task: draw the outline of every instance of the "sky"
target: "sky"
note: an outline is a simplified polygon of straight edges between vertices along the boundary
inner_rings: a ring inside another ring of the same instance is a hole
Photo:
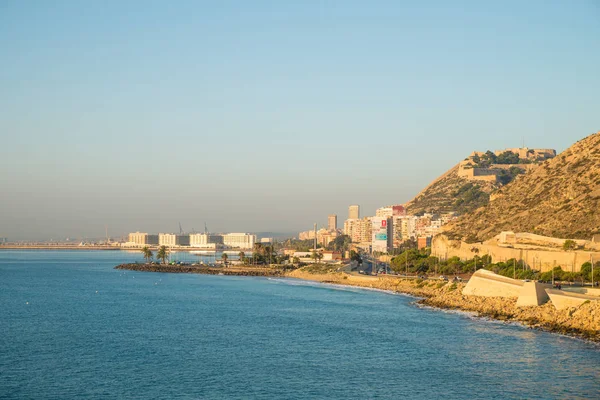
[[[349,204],[360,204],[362,215],[372,215],[379,206],[408,202],[431,181],[474,151],[525,146],[563,150],[581,138],[600,130],[600,1],[359,1],[78,1],[3,0],[0,7],[0,236],[11,240],[103,237],[107,226],[110,235],[119,236],[131,231],[166,232],[203,229],[205,221],[210,231],[287,232],[311,229],[314,222],[324,226],[330,213],[338,214],[338,225],[343,224]]]

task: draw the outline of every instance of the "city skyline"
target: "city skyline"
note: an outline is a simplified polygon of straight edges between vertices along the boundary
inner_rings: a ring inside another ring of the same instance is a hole
[[[599,7],[593,3],[506,2],[499,4],[448,4],[439,0],[421,4],[393,1],[312,3],[225,3],[181,2],[174,5],[140,2],[90,4],[68,1],[49,4],[5,3],[0,14],[0,49],[6,61],[0,74],[0,130],[3,144],[0,150],[0,236],[13,240],[103,236],[107,225],[112,236],[133,231],[177,231],[178,221],[188,230],[202,230],[205,221],[213,231],[298,232],[331,215],[346,216],[349,204],[361,204],[361,214],[369,215],[385,204],[405,204],[433,180],[476,150],[485,151],[522,146],[561,150],[598,129],[600,78],[596,72],[600,57],[597,47]]]

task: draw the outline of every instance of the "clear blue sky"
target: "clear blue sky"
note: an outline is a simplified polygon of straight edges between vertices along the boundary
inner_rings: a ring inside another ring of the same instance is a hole
[[[185,229],[202,229],[205,220],[212,231],[289,231],[309,229],[314,221],[324,225],[328,213],[338,213],[340,222],[346,218],[348,204],[360,204],[366,216],[382,205],[406,202],[432,180],[473,151],[519,146],[524,136],[527,146],[561,149],[600,129],[600,1],[541,1],[204,1],[2,1],[0,5],[0,235],[10,239],[103,236],[105,223],[113,235],[134,231],[176,231],[179,220]]]

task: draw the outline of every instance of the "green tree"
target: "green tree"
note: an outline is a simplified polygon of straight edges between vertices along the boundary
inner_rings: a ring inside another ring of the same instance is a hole
[[[422,272],[427,269],[428,269],[428,265],[426,261],[430,254],[430,249],[425,249],[421,251],[414,249],[410,249],[395,257],[391,261],[390,266],[394,271],[399,272],[409,271],[414,272]]]
[[[518,154],[511,151],[505,151],[496,157],[496,159],[495,163],[498,164],[518,164],[520,160]]]
[[[245,255],[246,254],[242,251],[240,251],[238,255],[241,262],[244,263],[246,262]]]
[[[161,260],[163,264],[166,264],[167,260],[169,256],[169,250],[165,245],[161,245],[163,246],[160,246],[156,255],[157,259]]]
[[[221,258],[224,264],[227,265],[228,255],[226,253],[222,253]]]
[[[587,263],[582,264],[580,271],[582,278],[586,281],[591,281],[592,265],[590,262],[585,262]]]
[[[567,239],[563,244],[563,250],[568,251],[576,249],[577,245],[575,241],[570,239]]]
[[[153,253],[148,246],[146,246],[141,249],[142,254],[147,263],[151,262],[151,261],[153,257]]]
[[[564,272],[560,266],[556,266],[550,271],[545,272],[541,274],[540,279],[546,281],[551,281],[552,279],[553,274],[554,276],[554,280],[559,281],[563,280],[565,272]]]
[[[318,252],[314,250],[313,250],[310,257],[311,257],[312,260],[317,261],[318,259]]]
[[[350,260],[353,261],[357,262],[357,264],[362,265],[363,261],[361,256],[360,253],[356,252],[355,250],[351,250],[350,253]]]
[[[346,251],[351,243],[351,239],[350,236],[346,235],[342,235],[337,237],[332,241],[328,244],[327,249],[331,251],[338,251],[342,252]]]

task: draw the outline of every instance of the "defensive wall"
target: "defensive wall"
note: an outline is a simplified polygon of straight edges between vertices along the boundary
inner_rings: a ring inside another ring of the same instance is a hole
[[[518,267],[522,267],[523,263],[529,268],[543,272],[549,271],[556,266],[561,266],[564,271],[573,272],[578,272],[583,264],[591,259],[595,262],[600,260],[600,251],[588,251],[582,250],[568,251],[564,251],[560,249],[542,248],[534,246],[522,246],[522,248],[500,246],[496,243],[490,243],[488,242],[471,244],[456,240],[450,240],[442,234],[434,237],[432,241],[432,255],[438,257],[443,260],[456,256],[463,260],[471,259],[476,255],[480,256],[487,255],[491,256],[492,263],[503,262],[510,259],[516,259],[519,263]]]

